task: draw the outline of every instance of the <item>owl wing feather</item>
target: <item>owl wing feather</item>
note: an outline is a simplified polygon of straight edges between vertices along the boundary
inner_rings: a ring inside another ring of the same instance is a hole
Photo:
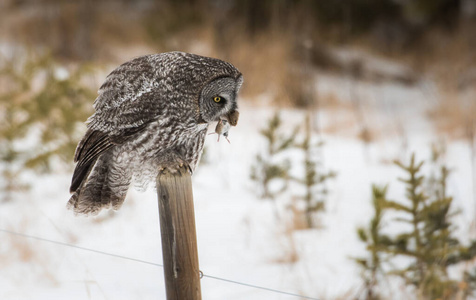
[[[103,133],[99,131],[89,129],[83,138],[78,145],[74,157],[74,162],[81,162],[77,164],[84,164],[86,160],[85,157],[89,156],[93,153],[97,153],[102,152],[97,150],[99,145],[103,144],[103,143],[109,139],[107,133]]]
[[[99,156],[115,145],[119,145],[123,143],[133,135],[144,129],[150,122],[150,121],[137,127],[123,130],[121,135],[111,135],[108,133],[89,129],[78,145],[75,153],[74,160],[77,164],[74,171],[71,185],[70,192],[76,191],[87,177]]]
[[[163,84],[165,79],[157,75],[154,67],[148,56],[142,56],[121,65],[108,75],[105,81],[99,89],[97,98],[94,103],[95,113],[88,121],[89,128],[107,132],[117,136],[123,135],[125,131],[131,130],[155,119],[163,108],[163,104],[160,99],[164,97],[158,91],[159,84]]]
[[[97,98],[94,103],[95,112],[88,120],[88,130],[76,149],[74,160],[77,164],[73,175],[70,192],[76,192],[86,180],[99,157],[113,146],[122,144],[132,136],[145,128],[148,124],[157,119],[164,110],[164,104],[161,100],[162,96],[157,90],[157,84],[164,84],[165,79],[156,74],[149,56],[143,56],[123,64],[110,73],[99,89]]]
[[[99,155],[103,153],[114,145],[111,143],[109,135],[106,133],[95,130],[88,130],[86,134],[79,144],[76,150],[74,160],[77,164],[74,171],[71,185],[70,192],[75,192],[79,188],[90,172]]]
[[[157,116],[157,109],[153,109],[157,102],[153,100],[157,97],[151,90],[151,83],[147,81],[145,74],[152,73],[152,67],[146,57],[140,57],[123,64],[108,75],[98,92],[98,96],[94,104],[96,111],[88,121],[88,130],[78,145],[75,153],[74,160],[77,164],[74,171],[70,191],[74,192],[79,189],[90,173],[100,155],[115,145],[122,144],[132,135],[140,131]]]

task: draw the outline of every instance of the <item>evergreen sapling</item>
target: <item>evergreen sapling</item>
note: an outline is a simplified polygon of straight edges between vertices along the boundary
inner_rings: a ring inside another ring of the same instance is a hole
[[[295,136],[299,130],[297,126],[292,133],[288,135],[282,134],[282,120],[279,113],[277,111],[272,118],[268,122],[267,127],[260,131],[261,135],[266,139],[267,145],[266,152],[263,154],[256,154],[256,162],[251,168],[251,179],[257,183],[261,189],[260,197],[263,199],[274,199],[280,194],[285,191],[290,177],[289,174],[291,164],[289,159],[279,159],[278,155],[294,147]],[[281,181],[281,187],[278,189],[272,189],[271,184],[277,181]]]
[[[90,112],[88,102],[96,96],[90,89],[85,87],[82,81],[89,73],[89,69],[84,66],[78,67],[63,79],[57,74],[59,65],[48,55],[39,56],[29,55],[25,61],[10,60],[5,62],[0,70],[0,84],[2,88],[0,95],[0,115],[3,121],[0,125],[0,160],[2,164],[1,172],[4,182],[0,189],[4,190],[4,199],[10,199],[13,192],[24,189],[28,186],[21,183],[19,176],[26,169],[38,169],[48,171],[52,157],[59,157],[65,160],[70,160],[75,150],[77,139],[75,135],[77,122],[84,122]],[[25,143],[29,133],[33,133],[38,138],[34,147],[26,147]]]
[[[301,178],[292,178],[297,182],[304,186],[305,190],[305,194],[299,198],[303,200],[305,205],[304,212],[306,223],[308,228],[313,228],[319,225],[316,219],[316,214],[324,210],[325,208],[325,199],[328,192],[326,186],[327,180],[335,177],[336,173],[333,171],[329,171],[325,172],[321,171],[323,169],[322,162],[317,159],[318,156],[317,151],[323,146],[323,142],[314,142],[312,138],[311,131],[310,117],[307,115],[303,126],[305,134],[303,141],[296,146],[304,152],[304,176]]]
[[[401,277],[407,285],[414,288],[416,299],[455,299],[456,295],[462,299],[463,295],[470,295],[471,284],[466,280],[471,280],[471,273],[466,273],[459,283],[449,277],[448,268],[459,263],[473,259],[476,255],[476,244],[473,240],[470,246],[465,246],[460,240],[455,237],[455,227],[452,222],[452,218],[458,214],[452,208],[453,198],[447,194],[447,180],[450,173],[447,167],[443,165],[439,166],[437,175],[432,175],[429,181],[422,173],[423,161],[417,163],[413,154],[410,163],[406,165],[399,161],[395,162],[408,176],[400,181],[406,185],[406,196],[404,201],[394,201],[384,198],[380,201],[373,203],[377,216],[391,211],[399,215],[387,221],[388,224],[405,224],[405,226],[399,226],[400,231],[392,236],[380,234],[374,236],[367,233],[374,231],[376,227],[373,218],[366,235],[364,230],[358,230],[359,237],[367,244],[367,248],[372,257],[385,254],[388,260],[388,274]],[[404,266],[398,267],[391,262],[398,258],[405,258],[410,262]],[[365,268],[369,266],[368,261],[361,260],[359,263]],[[368,274],[363,280],[369,282]],[[381,216],[378,223],[382,222]],[[380,265],[384,262],[379,260]],[[376,263],[375,259],[370,261]]]
[[[385,202],[388,201],[386,197],[387,191],[387,186],[381,187],[372,184],[372,202],[374,210],[374,215],[370,222],[368,228],[360,227],[357,231],[359,239],[366,245],[366,250],[370,253],[368,257],[353,259],[357,262],[361,269],[361,275],[364,282],[364,300],[376,300],[383,299],[379,292],[379,286],[381,283],[381,279],[386,275],[382,265],[385,260],[384,254],[382,251],[382,246],[387,245],[389,241],[389,237],[381,232],[383,213],[383,207]]]

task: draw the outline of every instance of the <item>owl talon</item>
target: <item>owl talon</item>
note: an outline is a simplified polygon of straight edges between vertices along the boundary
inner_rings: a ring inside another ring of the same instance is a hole
[[[179,169],[186,169],[186,171],[188,171],[191,176],[193,174],[193,170],[192,169],[188,163],[180,163],[179,165]],[[181,172],[181,170],[176,170],[179,172]]]

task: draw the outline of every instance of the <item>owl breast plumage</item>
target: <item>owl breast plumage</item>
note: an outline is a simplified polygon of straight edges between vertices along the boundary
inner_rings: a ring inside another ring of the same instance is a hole
[[[67,206],[80,214],[96,214],[103,208],[118,209],[122,204],[132,182],[141,187],[146,187],[157,175],[160,169],[167,168],[173,171],[181,165],[187,165],[192,173],[196,168],[202,152],[207,129],[209,123],[225,120],[236,126],[237,118],[237,94],[243,81],[241,73],[231,64],[220,60],[181,52],[170,52],[139,57],[123,64],[110,73],[98,91],[98,96],[94,103],[95,112],[87,121],[87,132],[78,145],[74,159],[77,164],[74,172],[70,189],[72,195]]]

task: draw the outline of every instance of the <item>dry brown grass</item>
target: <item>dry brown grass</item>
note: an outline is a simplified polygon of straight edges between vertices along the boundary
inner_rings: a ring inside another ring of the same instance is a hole
[[[280,247],[281,251],[280,255],[272,259],[272,263],[287,264],[293,264],[300,260],[299,254],[297,248],[296,242],[293,235],[294,233],[294,229],[291,224],[285,226],[284,230],[280,233],[278,238],[280,242]]]
[[[433,121],[438,132],[444,134],[450,138],[459,139],[467,139],[472,142],[476,135],[476,76],[471,74],[476,74],[476,52],[473,50],[476,43],[473,39],[469,39],[469,32],[463,30],[456,35],[448,44],[446,48],[435,50],[433,59],[436,62],[431,70],[436,82],[440,98],[434,108],[429,111],[429,115]]]
[[[326,112],[329,122],[326,122],[323,127],[323,132],[327,134],[350,136],[356,137],[367,144],[378,139],[385,135],[385,131],[387,128],[380,126],[372,126],[373,118],[375,114],[370,106],[365,103],[359,103],[364,107],[360,108],[355,104],[349,101],[343,101],[333,94],[333,93],[319,96],[319,109]],[[361,110],[366,111],[366,119],[364,122]]]
[[[474,29],[476,25],[476,20],[470,20],[466,23],[462,23],[457,31],[450,35],[446,34],[440,29],[436,29],[426,36],[425,41],[426,45],[433,45],[433,47],[421,47],[418,52],[413,54],[413,66],[425,71],[436,82],[439,99],[431,99],[437,103],[428,113],[433,121],[438,132],[454,139],[474,139],[476,132],[476,54],[475,50],[476,44],[474,37]]]
[[[290,234],[294,231],[300,230],[309,229],[305,211],[303,209],[299,204],[300,200],[296,197],[293,197],[292,200],[291,204],[289,206],[290,219],[285,222],[286,226],[284,231],[286,234]]]
[[[431,110],[429,114],[435,125],[438,132],[444,134],[450,138],[457,139],[473,140],[476,133],[476,99],[472,102],[459,100],[456,98],[449,96],[448,98],[444,98],[435,108]]]
[[[272,263],[287,264],[293,264],[300,260],[300,256],[294,234],[296,231],[301,230],[308,229],[305,213],[303,209],[299,207],[299,202],[297,198],[293,197],[291,202],[282,218],[279,222],[278,240],[280,249],[281,250],[280,255],[272,259]]]
[[[256,37],[254,41],[251,41],[244,36],[238,37],[234,47],[229,50],[229,59],[247,76],[243,88],[243,95],[248,98],[265,93],[270,93],[277,102],[285,102],[288,95],[286,86],[289,78],[289,71],[290,51],[286,36],[272,35]]]
[[[58,285],[59,282],[55,275],[55,267],[48,252],[41,243],[35,240],[25,238],[20,236],[10,235],[6,235],[2,240],[2,244],[0,247],[0,265],[4,272],[14,271],[11,276],[20,283],[25,283],[25,280],[29,280],[32,279],[45,282],[52,285]],[[27,232],[27,230],[31,225],[26,219],[20,222],[17,228],[10,228],[9,230],[21,232]]]

